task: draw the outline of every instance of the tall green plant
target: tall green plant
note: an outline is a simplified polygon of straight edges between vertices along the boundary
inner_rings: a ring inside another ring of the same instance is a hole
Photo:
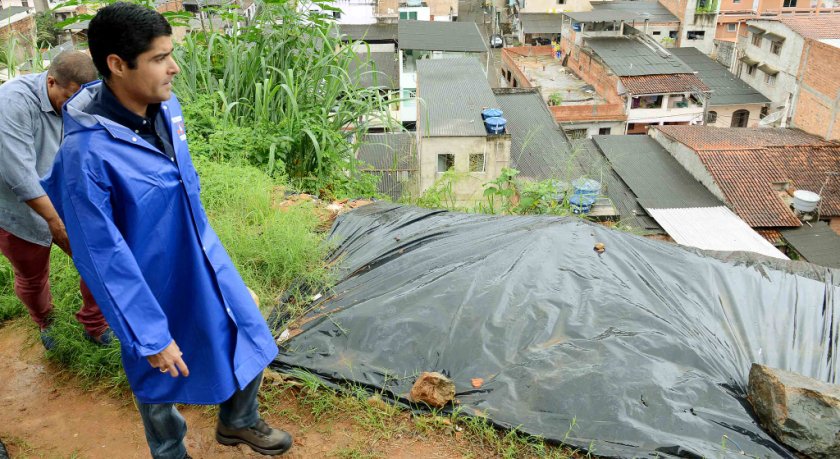
[[[209,109],[199,121],[207,140],[213,131],[244,128],[260,138],[263,146],[249,154],[249,161],[268,170],[283,170],[293,182],[310,191],[352,191],[358,176],[355,163],[354,140],[366,132],[372,122],[393,122],[388,119],[376,119],[381,114],[387,114],[389,103],[377,90],[359,87],[351,70],[357,57],[352,48],[339,40],[334,32],[334,23],[321,14],[296,11],[292,4],[267,4],[251,26],[235,28],[228,33],[212,32],[189,35],[174,53],[182,71],[175,81],[176,93],[187,103],[202,103]]]

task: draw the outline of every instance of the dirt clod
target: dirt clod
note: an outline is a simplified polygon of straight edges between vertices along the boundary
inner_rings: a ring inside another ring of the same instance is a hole
[[[421,402],[433,407],[439,408],[454,400],[455,392],[455,385],[451,380],[442,374],[437,372],[423,372],[412,387],[409,395],[411,400],[415,402]]]

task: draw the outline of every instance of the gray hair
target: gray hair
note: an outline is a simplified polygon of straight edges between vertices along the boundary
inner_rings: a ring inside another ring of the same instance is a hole
[[[98,78],[98,74],[91,58],[88,54],[82,51],[72,50],[62,52],[52,59],[48,71],[48,75],[53,77],[60,85],[66,87],[69,83],[74,83],[80,86]]]

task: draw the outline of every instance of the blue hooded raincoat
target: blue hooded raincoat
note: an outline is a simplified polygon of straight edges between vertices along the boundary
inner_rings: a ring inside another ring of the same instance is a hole
[[[246,387],[278,354],[273,337],[245,285],[209,223],[200,200],[199,179],[190,159],[180,105],[175,97],[161,104],[161,113],[167,120],[176,160],[170,158],[129,129],[105,118],[85,113],[85,109],[101,86],[101,82],[90,83],[66,103],[64,115],[65,137],[50,173],[41,182],[66,226],[75,263],[121,343],[123,364],[132,389],[141,403],[170,403],[215,404],[227,400],[235,390]],[[160,352],[175,339],[191,372],[188,378],[173,378],[150,366],[146,357]]]

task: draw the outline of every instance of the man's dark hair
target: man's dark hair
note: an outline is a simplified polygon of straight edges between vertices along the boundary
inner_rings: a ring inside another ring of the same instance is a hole
[[[171,26],[163,16],[158,12],[136,4],[121,2],[117,2],[99,10],[90,23],[88,29],[88,37],[89,47],[94,64],[102,76],[107,80],[111,74],[107,64],[107,57],[113,53],[128,63],[129,68],[135,68],[137,63],[137,57],[150,49],[153,40],[162,36],[169,36],[173,33]]]
[[[80,86],[84,84],[97,79],[97,71],[89,55],[82,51],[68,50],[61,53],[51,60],[48,75],[53,77],[61,87],[66,87],[70,84],[74,83]]]

